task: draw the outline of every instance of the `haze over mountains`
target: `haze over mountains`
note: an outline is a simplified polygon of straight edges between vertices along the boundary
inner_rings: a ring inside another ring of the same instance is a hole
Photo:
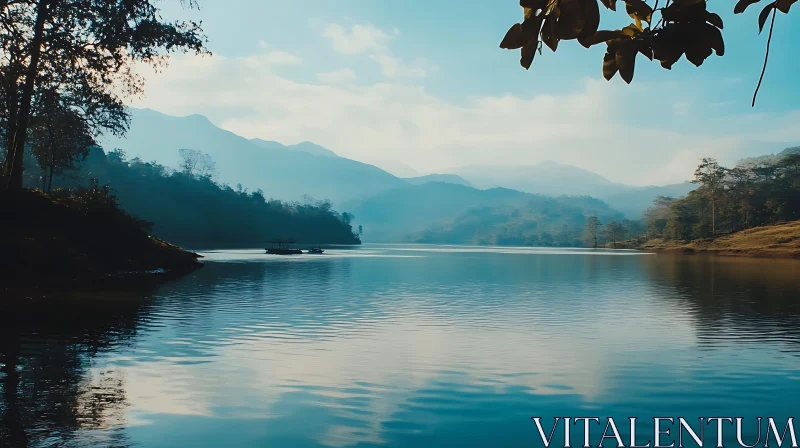
[[[395,240],[457,218],[475,207],[507,207],[506,211],[527,207],[536,196],[531,194],[557,196],[591,196],[606,202],[597,210],[608,216],[638,218],[657,195],[682,196],[695,187],[691,183],[657,187],[634,187],[612,182],[596,173],[551,161],[531,166],[466,166],[444,173],[404,178],[397,177],[375,166],[338,156],[335,152],[310,142],[288,145],[261,139],[247,139],[219,128],[203,116],[173,117],[148,109],[131,109],[131,128],[124,139],[110,138],[103,144],[106,149],[121,148],[131,158],[136,157],[174,168],[179,166],[179,148],[190,148],[209,154],[216,163],[217,181],[234,186],[240,184],[251,191],[262,189],[265,196],[285,200],[301,200],[307,195],[317,199],[330,199],[337,209],[354,212],[357,224],[363,224],[370,232],[367,239]],[[548,203],[539,201],[537,207],[553,207]],[[587,202],[577,208],[585,211],[590,208]],[[487,215],[499,216],[496,209]]]
[[[285,146],[272,142],[260,141],[254,142],[214,126],[207,118],[199,115],[184,117],[173,117],[148,109],[139,110],[133,109],[130,129],[125,139],[111,138],[103,145],[108,149],[121,148],[132,158],[137,156],[146,161],[155,161],[169,167],[177,167],[179,163],[179,148],[191,148],[209,154],[216,163],[219,181],[235,186],[239,184],[251,190],[262,189],[266,196],[284,200],[301,200],[305,194],[318,199],[329,199],[335,202],[368,196],[376,192],[408,185],[406,182],[374,166],[329,154],[320,155],[322,148],[309,144]]]

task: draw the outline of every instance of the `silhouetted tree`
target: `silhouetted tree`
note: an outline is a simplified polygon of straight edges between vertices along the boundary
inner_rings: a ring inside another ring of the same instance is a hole
[[[42,109],[32,121],[30,129],[30,146],[39,166],[43,169],[44,173],[42,177],[42,189],[49,193],[51,189],[53,176],[76,168],[76,163],[86,158],[89,153],[90,147],[96,144],[88,125],[82,116],[74,110],[61,103],[58,95],[48,92],[41,101]]]
[[[0,1],[0,86],[0,117],[7,153],[5,168],[8,189],[21,189],[23,184],[24,155],[30,127],[35,117],[37,99],[41,97],[40,92],[57,92],[63,102],[80,114],[93,131],[121,135],[127,128],[128,116],[123,107],[123,95],[142,93],[143,79],[133,71],[133,64],[142,63],[158,65],[164,61],[167,53],[178,50],[204,52],[204,38],[199,24],[192,22],[165,22],[153,0],[98,1],[90,0],[28,0],[24,1]]]

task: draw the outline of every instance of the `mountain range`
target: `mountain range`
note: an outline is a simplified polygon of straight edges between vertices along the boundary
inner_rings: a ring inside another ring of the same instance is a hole
[[[368,241],[446,242],[481,243],[485,241],[473,241],[481,229],[487,235],[497,223],[490,220],[505,216],[505,221],[513,221],[519,210],[533,210],[537,216],[548,218],[538,220],[542,227],[538,231],[554,232],[566,224],[575,229],[577,225],[573,216],[581,216],[578,220],[582,226],[586,216],[595,215],[605,221],[609,218],[621,219],[623,214],[610,208],[605,202],[589,197],[565,196],[552,197],[527,193],[499,187],[481,190],[468,186],[439,182],[430,182],[425,184],[381,192],[367,199],[344,204],[345,209],[350,210],[356,217],[356,221],[366,229],[365,237]],[[561,219],[560,213],[567,208],[571,214],[570,219]],[[528,219],[525,224],[530,225],[532,220]],[[437,241],[433,235],[441,236]],[[525,213],[528,217],[534,213]]]
[[[103,145],[106,149],[120,148],[131,158],[135,157],[174,168],[180,165],[179,148],[190,148],[206,153],[216,162],[217,182],[235,186],[240,184],[251,191],[261,189],[267,197],[285,200],[302,200],[307,197],[331,200],[337,209],[351,211],[356,215],[356,223],[371,229],[368,237],[392,241],[428,229],[432,225],[454,219],[475,207],[525,207],[535,195],[566,196],[589,196],[604,201],[610,216],[618,212],[631,219],[639,218],[656,196],[683,196],[695,187],[689,183],[664,186],[635,187],[613,182],[595,173],[579,168],[550,161],[530,166],[467,166],[429,175],[401,178],[375,166],[339,156],[335,152],[311,142],[286,145],[273,141],[245,138],[219,128],[202,116],[173,117],[150,109],[131,109],[131,126],[125,138],[108,138]]]
[[[409,185],[408,183],[374,166],[337,156],[332,152],[310,143],[288,146],[262,140],[252,141],[217,127],[203,116],[173,117],[148,109],[132,109],[130,128],[125,138],[110,138],[102,145],[107,149],[121,148],[130,158],[138,157],[146,161],[154,161],[169,167],[177,167],[179,163],[179,149],[188,148],[207,153],[216,163],[217,181],[235,186],[239,184],[251,190],[262,189],[267,197],[285,200],[302,200],[305,195],[318,199],[329,199],[335,203],[356,198],[364,198],[377,192]]]

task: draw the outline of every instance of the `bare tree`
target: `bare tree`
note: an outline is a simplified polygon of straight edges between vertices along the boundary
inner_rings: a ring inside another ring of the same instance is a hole
[[[214,177],[216,170],[216,165],[211,156],[194,149],[183,148],[178,151],[181,159],[180,164],[181,172],[192,177]]]

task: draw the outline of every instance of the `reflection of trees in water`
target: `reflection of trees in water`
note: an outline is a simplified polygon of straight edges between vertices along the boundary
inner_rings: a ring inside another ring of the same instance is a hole
[[[675,301],[697,320],[696,330],[701,342],[711,343],[724,338],[746,342],[756,342],[762,340],[785,342],[792,351],[800,350],[800,262],[794,260],[733,258],[698,256],[664,256],[650,257],[645,266],[652,280],[665,284],[675,293],[666,295],[667,300]]]
[[[0,446],[6,447],[50,445],[55,441],[60,445],[75,438],[77,430],[81,430],[82,445],[125,445],[121,431],[125,416],[125,381],[120,371],[114,369],[102,371],[92,369],[92,362],[95,357],[130,341],[137,331],[137,325],[150,307],[147,292],[122,294],[116,293],[100,294],[91,298],[69,299],[64,297],[29,300],[4,299],[0,306]],[[113,431],[91,432],[96,429]]]

